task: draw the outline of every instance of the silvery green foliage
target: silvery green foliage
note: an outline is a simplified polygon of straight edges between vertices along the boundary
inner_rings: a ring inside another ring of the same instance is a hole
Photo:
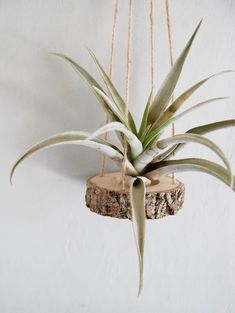
[[[140,273],[139,288],[139,294],[143,284],[143,262],[145,227],[145,195],[146,181],[155,180],[161,176],[174,172],[191,171],[200,171],[212,175],[235,190],[234,178],[229,160],[215,143],[205,137],[206,133],[223,128],[235,126],[235,120],[225,120],[195,127],[182,134],[178,134],[169,138],[162,138],[163,132],[171,123],[198,108],[216,101],[225,101],[225,97],[208,99],[197,104],[180,113],[178,111],[196,90],[213,77],[234,71],[223,71],[205,78],[195,84],[180,95],[171,104],[171,98],[188,54],[201,24],[200,21],[193,34],[166,77],[159,90],[156,94],[151,90],[143,115],[140,126],[138,130],[130,110],[126,116],[126,103],[94,54],[89,50],[91,56],[100,72],[104,87],[82,67],[67,56],[60,54],[54,54],[69,63],[86,82],[109,117],[111,122],[92,133],[73,131],[56,134],[34,145],[25,151],[15,163],[11,172],[11,180],[18,164],[36,151],[57,145],[68,144],[84,145],[99,151],[111,158],[121,170],[124,156],[124,135],[127,141],[128,147],[126,165],[126,174],[129,178],[130,192],[132,211],[133,226],[136,239]],[[194,158],[178,159],[171,160],[172,156],[191,142],[206,146],[216,154],[223,162],[224,166],[205,159]],[[107,141],[102,138],[103,133],[112,131],[117,133],[122,145],[122,149]]]

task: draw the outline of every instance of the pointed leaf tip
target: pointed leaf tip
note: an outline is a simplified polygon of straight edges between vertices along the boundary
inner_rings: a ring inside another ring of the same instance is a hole
[[[144,260],[144,253],[145,231],[145,217],[146,219],[145,210],[145,192],[146,194],[145,178],[139,177],[133,180],[130,186],[130,196],[132,215],[132,222],[136,243],[139,260],[139,282],[138,297],[142,290],[143,286],[143,282]]]
[[[13,178],[14,170],[14,166],[11,170],[9,178],[10,184],[12,187],[13,183]]]
[[[109,157],[115,162],[116,162],[119,166],[123,159],[123,155],[121,151],[115,146],[111,144],[104,140],[98,139],[90,140],[86,139],[92,134],[86,132],[78,131],[72,131],[66,132],[56,134],[41,141],[32,146],[25,151],[16,161],[11,170],[10,175],[10,179],[11,183],[15,171],[19,164],[25,159],[36,152],[54,146],[69,144],[72,144],[84,146],[91,148],[103,153]],[[127,160],[127,170],[131,169],[130,172],[136,175],[136,171],[133,167],[129,160]]]
[[[148,118],[148,124],[157,124],[169,102],[171,97],[173,93],[179,78],[183,67],[196,35],[201,25],[202,19],[197,26],[182,52],[181,53],[174,63],[168,74],[162,84],[151,105]]]

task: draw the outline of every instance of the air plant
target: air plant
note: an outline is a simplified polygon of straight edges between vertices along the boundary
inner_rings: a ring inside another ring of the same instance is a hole
[[[130,187],[130,197],[132,209],[132,219],[136,238],[139,261],[140,276],[139,283],[139,293],[143,284],[143,266],[145,223],[145,189],[148,184],[164,175],[174,172],[199,171],[212,175],[235,190],[234,178],[229,160],[218,146],[203,135],[210,132],[227,127],[235,126],[235,119],[220,121],[192,128],[184,133],[161,139],[163,132],[170,124],[196,109],[213,102],[225,100],[225,97],[213,98],[196,104],[180,113],[178,111],[195,91],[209,80],[217,76],[231,71],[220,72],[205,78],[192,86],[171,102],[171,98],[194,39],[200,27],[200,22],[187,44],[175,62],[156,94],[152,90],[147,101],[140,126],[138,131],[130,110],[125,115],[126,103],[92,51],[88,50],[100,73],[105,86],[105,89],[82,67],[70,58],[62,54],[53,53],[68,62],[82,77],[87,83],[109,117],[110,122],[92,133],[80,131],[70,131],[56,134],[34,145],[25,151],[16,162],[11,171],[11,181],[16,168],[25,158],[42,149],[63,144],[73,144],[86,146],[102,152],[115,162],[118,167],[122,167],[125,152],[114,144],[104,139],[102,135],[109,132],[116,132],[124,148],[124,138],[126,138],[128,145],[126,164],[126,177]],[[205,159],[198,158],[170,159],[188,143],[197,143],[205,146],[217,154],[224,164],[224,166]]]

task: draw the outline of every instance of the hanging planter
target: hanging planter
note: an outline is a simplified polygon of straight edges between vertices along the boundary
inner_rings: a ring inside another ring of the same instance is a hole
[[[213,142],[203,135],[222,128],[235,126],[235,119],[220,121],[192,128],[181,134],[173,135],[167,138],[162,138],[164,130],[175,121],[199,108],[217,101],[225,101],[225,97],[208,99],[196,104],[182,112],[178,113],[188,98],[200,87],[210,79],[222,74],[228,73],[233,71],[224,71],[208,77],[196,83],[172,101],[172,96],[184,64],[202,22],[200,22],[182,52],[173,64],[171,52],[172,67],[156,94],[153,85],[153,57],[152,61],[152,88],[145,107],[141,123],[138,129],[128,106],[128,92],[130,67],[131,10],[132,0],[129,4],[129,35],[127,59],[127,69],[126,94],[125,101],[118,91],[110,77],[112,70],[108,76],[93,52],[89,52],[100,73],[105,86],[105,90],[84,68],[67,56],[56,53],[55,55],[64,60],[73,67],[75,71],[81,75],[97,98],[108,116],[109,122],[94,132],[72,131],[60,133],[50,137],[34,145],[25,151],[15,163],[11,172],[11,181],[17,166],[26,158],[37,151],[57,145],[68,144],[83,145],[94,149],[111,158],[121,171],[117,173],[104,173],[104,166],[100,175],[89,178],[87,182],[86,203],[90,210],[101,215],[132,220],[136,239],[140,270],[139,285],[139,294],[143,285],[143,268],[145,225],[145,219],[156,219],[175,214],[183,207],[185,185],[173,177],[167,176],[172,173],[188,171],[199,171],[212,175],[235,190],[234,177],[232,173],[230,162],[221,149]],[[187,143],[195,143],[205,146],[214,152],[223,162],[224,166],[205,159],[196,158],[172,159]],[[114,132],[118,135],[122,148],[119,148],[102,136],[110,132]],[[117,15],[117,5],[115,11],[115,22]],[[111,44],[113,49],[114,40],[114,36]],[[168,31],[169,27],[169,11],[168,13]],[[151,20],[153,24],[153,15]]]
[[[129,188],[128,183],[123,190],[121,182],[122,179],[121,173],[107,173],[102,176],[94,176],[87,180],[86,204],[90,209],[91,211],[104,216],[108,216],[123,219],[132,219],[132,213]],[[162,176],[160,180],[150,183],[152,184],[146,187],[145,202],[145,213],[147,219],[158,219],[170,215],[174,215],[182,208],[184,200],[185,187],[183,183],[175,179],[174,184],[172,184],[172,178],[168,176]]]

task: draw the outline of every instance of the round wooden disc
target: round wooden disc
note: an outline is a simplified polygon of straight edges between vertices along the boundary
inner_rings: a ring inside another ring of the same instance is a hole
[[[85,196],[87,206],[91,211],[104,216],[126,219],[131,219],[131,211],[129,193],[129,187],[126,185],[124,190],[122,189],[121,178],[121,173],[105,173],[104,176],[95,176],[88,179],[87,183],[86,198]],[[172,178],[168,176],[162,176],[158,182],[147,187],[146,190],[146,218],[151,219],[157,219],[162,218],[168,215],[174,215],[181,209],[184,201],[185,187],[183,183],[175,179],[175,184],[172,183]]]

